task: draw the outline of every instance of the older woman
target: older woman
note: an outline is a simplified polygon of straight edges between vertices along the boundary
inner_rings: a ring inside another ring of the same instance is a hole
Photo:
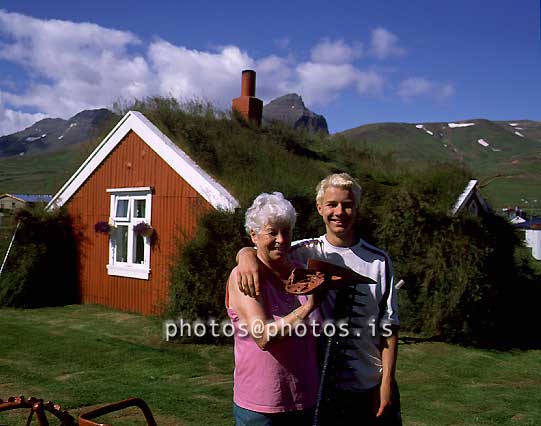
[[[247,211],[245,227],[257,249],[257,256],[260,263],[260,294],[256,299],[241,293],[234,279],[235,269],[231,273],[226,292],[226,307],[235,329],[234,415],[237,426],[259,425],[270,426],[295,424],[296,426],[311,425],[313,409],[316,402],[319,377],[316,355],[316,343],[311,324],[300,325],[308,318],[315,320],[316,301],[313,296],[295,296],[284,292],[284,283],[293,268],[287,257],[291,241],[291,235],[296,219],[296,213],[292,205],[278,192],[270,194],[264,193],[259,195]]]

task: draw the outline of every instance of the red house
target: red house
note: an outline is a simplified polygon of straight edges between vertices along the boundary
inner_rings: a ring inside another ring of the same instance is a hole
[[[229,192],[204,171],[140,112],[129,111],[53,198],[48,207],[65,206],[82,236],[79,249],[80,257],[80,288],[81,302],[104,305],[118,309],[146,314],[159,314],[168,300],[170,261],[176,252],[178,239],[190,239],[194,234],[198,218],[212,209],[234,210],[240,205]],[[143,222],[147,224],[155,231],[155,238],[137,232],[143,225],[136,226]],[[110,224],[109,234],[94,231],[98,222]]]

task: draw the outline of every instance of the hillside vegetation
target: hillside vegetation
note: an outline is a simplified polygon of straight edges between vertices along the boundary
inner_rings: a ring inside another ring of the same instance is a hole
[[[541,123],[524,120],[505,122],[494,122],[482,119],[476,119],[461,123],[422,123],[418,124],[398,123],[384,123],[367,125],[348,130],[335,135],[336,140],[344,139],[379,152],[390,154],[399,164],[422,165],[445,161],[466,167],[481,181],[482,191],[495,208],[519,205],[526,211],[533,213],[541,211]]]
[[[381,123],[365,125],[342,132],[330,138],[321,137],[321,152],[327,152],[339,140],[346,140],[356,144],[355,151],[369,152],[394,159],[398,170],[406,167],[413,169],[433,166],[438,163],[447,162],[469,169],[472,176],[480,180],[483,193],[496,209],[509,206],[520,206],[526,213],[535,214],[541,211],[541,123],[525,120],[495,122],[481,119],[475,119],[462,123],[428,123]],[[0,157],[0,192],[31,193],[43,193],[54,194],[85,159],[91,151],[112,127],[106,125],[97,139],[78,145],[69,145],[44,152],[28,152],[23,156]],[[199,137],[188,128],[182,130],[184,135],[176,134],[176,125],[164,117],[163,127],[169,130],[169,135],[177,138],[180,145],[199,162],[201,154],[207,166],[212,166],[211,155],[223,155],[233,157],[238,153],[247,163],[259,154],[242,151],[244,133],[222,126],[211,126],[216,135],[224,136],[229,142],[234,135],[234,139],[230,147],[214,147],[210,152],[205,152],[209,144],[204,142],[197,148]],[[273,125],[265,135],[258,135],[254,142],[264,145],[289,138],[290,129]],[[217,112],[210,106],[195,101],[182,106],[188,112],[195,112],[200,122],[206,113],[215,116]],[[128,107],[143,110],[148,113],[160,104],[172,104],[173,100],[155,98],[151,101],[139,102]],[[230,171],[218,170],[215,175],[222,174],[226,182],[235,185]],[[314,151],[317,137],[306,137],[305,142],[309,144],[309,150]],[[324,167],[333,167],[333,156],[322,156]],[[123,114],[128,108],[117,108],[117,113]],[[218,113],[227,122],[228,114]],[[268,136],[277,132],[283,133],[279,137]],[[460,127],[465,123],[474,123],[470,126]],[[273,153],[266,147],[265,155]],[[480,139],[488,145],[479,144]]]
[[[30,150],[27,154],[5,157],[0,157],[0,194],[9,193],[55,194],[73,174],[114,126],[118,120],[118,116],[116,120],[112,119],[104,121],[103,127],[95,130],[98,136],[89,139],[82,143],[65,145],[44,151]]]
[[[528,343],[528,337],[509,329],[508,313],[525,307],[514,295],[508,282],[514,282],[514,290],[539,292],[528,267],[515,260],[515,248],[521,243],[512,229],[503,219],[490,215],[484,218],[450,217],[448,211],[471,176],[471,172],[455,163],[407,164],[396,160],[391,156],[345,138],[330,140],[276,126],[256,129],[238,117],[219,117],[209,106],[193,105],[188,109],[172,100],[152,99],[135,105],[240,199],[244,210],[259,192],[279,190],[292,200],[300,215],[294,237],[301,238],[323,233],[321,221],[314,209],[314,186],[320,179],[332,171],[347,171],[359,180],[365,192],[358,228],[363,238],[388,250],[395,261],[397,278],[404,278],[408,285],[400,292],[404,328],[429,336],[495,345],[510,343],[513,338]],[[243,245],[242,212],[229,215],[217,211],[204,219],[193,242],[182,250],[172,272],[173,285],[171,315],[196,318],[223,317],[223,291],[228,273],[234,264],[234,253]],[[509,331],[509,338],[502,338],[501,330]]]
[[[238,249],[247,243],[243,228],[243,212],[259,192],[280,191],[291,199],[299,214],[294,239],[323,234],[322,222],[314,207],[314,189],[318,181],[330,172],[347,171],[362,184],[364,196],[358,226],[359,236],[388,251],[393,259],[397,279],[403,278],[407,283],[400,291],[401,314],[403,327],[424,336],[496,346],[512,344],[535,345],[526,330],[517,329],[507,320],[515,316],[528,324],[527,316],[535,311],[528,306],[540,295],[539,277],[514,255],[520,241],[506,221],[493,215],[481,218],[449,216],[448,211],[473,174],[457,162],[422,162],[404,161],[394,155],[345,137],[329,139],[302,133],[277,125],[261,128],[254,127],[236,115],[230,116],[217,112],[211,106],[198,103],[180,104],[173,99],[151,98],[129,106],[142,112],[176,143],[239,199],[242,210],[234,213],[214,212],[202,219],[195,239],[185,247],[180,247],[171,269],[171,302],[168,314],[175,318],[223,318],[224,285]],[[35,255],[30,246],[19,245],[16,258],[10,258],[9,274],[1,276],[0,287],[7,281],[19,289],[25,286],[12,277],[21,266],[28,268],[27,258]],[[23,215],[20,236],[21,242],[40,222]],[[396,125],[389,134],[401,138],[424,130]],[[54,220],[40,213],[41,221]],[[532,296],[525,301],[518,298],[524,294]],[[9,292],[11,300],[17,300],[16,294]],[[23,278],[33,275],[18,273]]]

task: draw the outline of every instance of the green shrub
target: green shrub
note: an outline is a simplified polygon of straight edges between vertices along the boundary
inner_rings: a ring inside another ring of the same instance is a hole
[[[502,331],[510,314],[514,315],[524,306],[511,289],[509,282],[514,282],[526,292],[535,290],[513,258],[519,242],[510,226],[503,220],[491,215],[481,218],[451,217],[449,211],[467,183],[471,173],[452,164],[436,164],[422,168],[412,163],[395,162],[393,155],[337,137],[332,139],[312,136],[279,126],[259,129],[237,117],[230,119],[204,106],[187,111],[185,106],[158,98],[145,101],[144,108],[158,102],[158,107],[145,112],[184,149],[238,197],[245,209],[260,192],[281,191],[293,203],[299,214],[294,237],[299,238],[321,235],[325,229],[315,208],[314,187],[325,174],[337,171],[347,171],[359,180],[363,188],[363,201],[358,226],[360,237],[390,252],[398,279],[403,278],[407,284],[399,293],[401,318],[404,329],[444,340],[493,345],[503,343]],[[224,291],[229,272],[235,265],[235,254],[242,245],[250,245],[243,228],[243,215],[240,211],[234,214],[212,213],[201,221],[196,238],[182,249],[173,265],[170,316],[196,319],[225,318]],[[519,336],[509,330],[508,335]]]
[[[510,318],[526,318],[524,294],[539,292],[539,287],[528,281],[515,263],[514,252],[520,242],[511,226],[504,219],[491,214],[478,218],[463,215],[453,217],[435,208],[436,200],[431,204],[426,204],[431,198],[427,192],[414,192],[401,187],[390,191],[373,211],[377,221],[373,234],[378,245],[387,249],[392,258],[397,279],[405,279],[406,285],[399,291],[400,313],[403,328],[426,336],[445,340],[495,346],[519,343],[521,335],[517,322],[513,323]]]
[[[76,239],[72,231],[71,220],[63,208],[49,213],[42,206],[17,211],[16,219],[20,224],[9,256],[0,280],[0,306],[7,306],[25,308],[31,308],[49,306],[58,306],[78,302],[77,259],[77,252]]]
[[[226,317],[225,306],[225,289],[230,272],[235,265],[235,253],[242,247],[248,244],[248,239],[244,237],[243,216],[240,211],[229,213],[221,211],[215,211],[207,214],[199,222],[196,234],[193,240],[184,246],[179,241],[179,254],[171,269],[170,286],[170,304],[167,311],[168,317],[174,319],[182,318],[186,320],[207,320],[211,318],[221,320]]]

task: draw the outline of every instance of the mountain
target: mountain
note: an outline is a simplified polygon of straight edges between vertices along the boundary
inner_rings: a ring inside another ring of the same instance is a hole
[[[67,147],[91,140],[97,136],[110,122],[115,115],[110,111],[106,109],[98,109],[94,110],[86,110],[79,113],[67,120],[56,118],[46,118],[19,132],[9,135],[0,137],[0,157],[4,157],[18,155],[22,156],[28,154],[63,150]]]
[[[518,205],[524,210],[541,210],[541,122],[527,120],[493,121],[482,119],[473,119],[454,123],[445,122],[431,123],[378,123],[365,125],[334,134],[328,139],[321,140],[322,144],[330,143],[352,162],[356,161],[360,152],[364,150],[373,151],[391,155],[396,161],[398,167],[418,167],[446,162],[463,165],[471,171],[472,177],[480,180],[481,190],[495,208]],[[0,192],[54,193],[88,156],[92,147],[112,122],[113,113],[104,109],[81,112],[68,120],[56,119],[41,120],[23,131],[0,138]],[[299,96],[292,94],[277,99],[265,106],[264,113],[269,121],[269,106],[272,115],[274,109],[283,113],[276,115],[288,124],[302,127],[304,123],[315,123],[321,120],[321,131],[326,131],[326,119],[307,110]],[[316,129],[315,124],[307,128]]]
[[[325,134],[329,134],[328,129],[327,122],[324,116],[316,114],[308,109],[299,95],[292,93],[280,97],[273,100],[263,107],[263,123],[280,122],[297,129],[303,129],[315,133],[323,132]]]
[[[484,119],[474,119],[453,123],[446,122],[436,123],[382,123],[365,125],[338,133],[332,137],[336,140],[342,139],[358,148],[364,147],[374,151],[389,153],[399,163],[405,163],[410,165],[433,164],[440,162],[459,163],[470,169],[474,177],[480,179],[481,190],[497,208],[507,205],[516,205],[537,209],[541,209],[541,122],[526,120],[502,121],[492,121]]]

